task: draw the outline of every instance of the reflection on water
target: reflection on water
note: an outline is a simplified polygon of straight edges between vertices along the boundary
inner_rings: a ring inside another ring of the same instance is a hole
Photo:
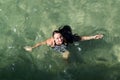
[[[119,74],[120,74],[119,68],[120,70],[120,47],[119,43],[120,43],[119,31],[120,27],[119,28],[120,22],[120,15],[119,17],[120,12],[119,8],[120,0],[99,0],[101,1],[93,0],[75,0],[77,1],[72,0],[66,1],[68,0],[54,0],[50,1],[46,0],[0,0],[0,46],[0,80],[57,80],[112,80],[120,80]],[[50,37],[53,30],[57,28],[62,25],[66,25],[66,24],[70,25],[74,33],[81,35],[79,36],[87,35],[104,34],[104,38],[100,40],[94,40],[75,43],[69,45],[70,57],[68,62],[63,60],[60,54],[56,52],[47,46],[42,46],[33,50],[33,52],[27,52],[22,48],[27,45],[32,45],[40,41],[42,41]]]

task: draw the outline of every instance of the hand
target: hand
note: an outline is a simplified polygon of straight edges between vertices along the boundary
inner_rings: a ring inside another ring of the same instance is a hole
[[[32,47],[28,46],[25,46],[24,49],[29,52],[32,52]]]
[[[97,34],[99,35],[95,35],[94,38],[95,39],[99,39],[103,38],[103,35],[101,34]]]

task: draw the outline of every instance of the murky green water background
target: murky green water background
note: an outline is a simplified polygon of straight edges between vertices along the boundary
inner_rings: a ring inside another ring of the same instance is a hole
[[[120,0],[0,0],[0,80],[120,80],[120,23]],[[99,33],[104,34],[104,38],[100,40],[95,40],[87,41],[71,44],[69,47],[71,55],[68,63],[62,59],[61,55],[54,51],[48,46],[42,46],[33,50],[33,52],[27,52],[22,48],[27,45],[32,45],[38,42],[45,40],[51,36],[52,31],[65,24],[70,25],[73,31],[73,33],[77,33],[82,36],[85,35],[94,35]]]

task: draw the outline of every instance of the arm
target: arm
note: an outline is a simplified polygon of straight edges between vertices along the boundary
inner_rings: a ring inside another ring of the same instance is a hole
[[[99,35],[89,36],[83,36],[81,37],[81,41],[90,40],[95,39],[99,39],[103,38],[103,35],[101,34],[97,34]]]
[[[44,42],[40,42],[31,47],[32,49],[35,48],[39,47],[39,46],[47,44],[47,41],[42,41]]]
[[[31,47],[32,46],[26,46],[23,48],[27,51],[31,52],[33,49],[43,45],[47,45],[45,44],[50,45],[51,45],[52,41],[52,39],[50,38],[45,41],[41,42],[40,42],[36,44]]]

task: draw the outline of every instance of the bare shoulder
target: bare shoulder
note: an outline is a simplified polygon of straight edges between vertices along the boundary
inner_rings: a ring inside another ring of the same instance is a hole
[[[47,45],[51,46],[52,48],[54,45],[54,39],[52,37],[46,40]]]

